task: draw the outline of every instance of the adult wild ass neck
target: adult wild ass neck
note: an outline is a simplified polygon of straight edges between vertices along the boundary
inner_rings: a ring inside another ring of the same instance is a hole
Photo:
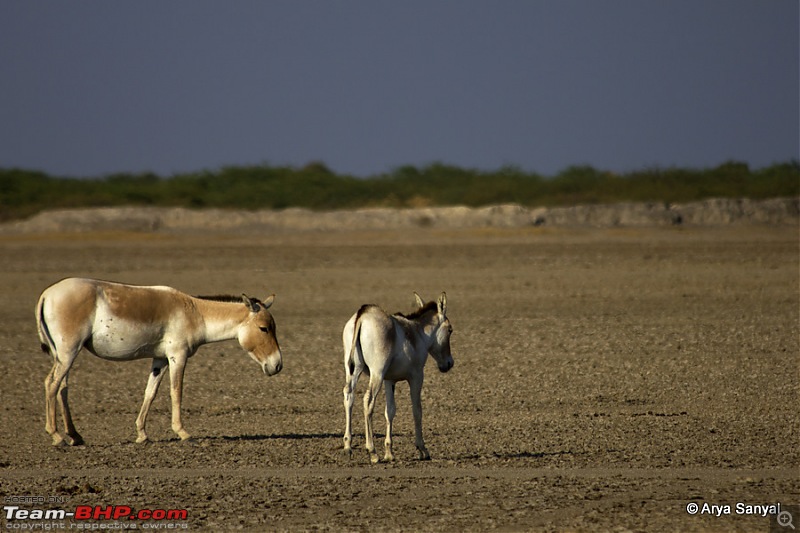
[[[274,319],[267,310],[274,302],[274,294],[263,301],[243,295],[239,297],[192,297],[170,287],[158,286],[136,286],[90,279],[66,278],[45,289],[38,301],[36,317],[42,349],[53,357],[53,367],[45,380],[46,430],[52,437],[54,445],[60,445],[65,441],[56,429],[56,396],[60,404],[68,445],[84,444],[73,423],[68,403],[68,379],[70,368],[82,347],[99,357],[113,361],[124,361],[146,358],[153,360],[140,412],[136,420],[137,443],[148,440],[145,427],[148,411],[160,384],[164,367],[169,366],[172,412],[172,429],[183,440],[190,438],[181,421],[182,384],[186,362],[203,344],[233,339],[262,367],[264,374],[276,375],[282,369],[282,355],[276,336]]]
[[[446,315],[446,296],[444,291],[437,302],[424,303],[418,295],[414,293],[418,309],[410,315],[395,314],[390,316],[375,305],[364,305],[347,322],[343,331],[344,363],[346,378],[346,384],[343,390],[346,425],[344,437],[344,450],[351,454],[351,420],[355,389],[361,372],[369,374],[369,383],[364,399],[366,446],[371,462],[376,463],[379,459],[373,441],[372,417],[376,399],[381,387],[385,383],[386,408],[385,415],[387,423],[384,460],[393,461],[392,446],[392,422],[396,412],[394,392],[396,381],[409,381],[415,429],[415,442],[421,460],[431,459],[422,437],[422,417],[421,394],[426,360],[429,354],[434,358],[441,372],[448,372],[455,365],[450,350],[451,325]]]

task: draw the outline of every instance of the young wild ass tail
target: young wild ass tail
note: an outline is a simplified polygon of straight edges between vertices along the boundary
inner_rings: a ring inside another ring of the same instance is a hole
[[[450,350],[451,324],[446,315],[446,296],[443,292],[438,301],[425,304],[418,295],[414,293],[418,309],[409,315],[397,314],[389,315],[375,305],[364,305],[347,322],[342,333],[346,383],[343,390],[345,415],[344,450],[351,454],[352,428],[351,420],[355,389],[361,373],[366,370],[369,376],[369,384],[364,397],[366,448],[373,463],[379,460],[374,444],[372,421],[376,398],[385,382],[386,408],[385,414],[387,423],[384,460],[393,461],[392,442],[392,424],[396,411],[394,394],[396,381],[409,381],[415,427],[415,442],[421,460],[429,459],[430,455],[423,440],[421,394],[424,375],[424,366],[429,354],[433,357],[442,373],[448,371],[455,365]]]
[[[275,375],[282,369],[282,356],[276,335],[274,318],[267,310],[274,302],[274,294],[263,301],[243,295],[239,297],[193,297],[169,287],[157,286],[138,286],[81,278],[67,278],[45,289],[38,301],[36,311],[37,327],[43,350],[53,356],[53,366],[45,380],[46,430],[52,437],[54,445],[62,445],[65,441],[56,428],[56,397],[60,403],[67,444],[82,445],[83,440],[74,427],[68,403],[68,379],[70,368],[83,347],[98,357],[113,361],[152,358],[152,364],[141,409],[136,421],[137,443],[148,439],[145,429],[147,414],[163,377],[162,369],[169,367],[172,407],[172,429],[182,440],[191,437],[183,426],[180,413],[184,370],[187,360],[204,344],[237,338],[240,345],[262,368],[266,375]]]

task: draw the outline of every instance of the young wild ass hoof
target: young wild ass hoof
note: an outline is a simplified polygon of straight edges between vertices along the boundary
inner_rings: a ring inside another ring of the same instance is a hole
[[[347,322],[343,331],[344,361],[346,384],[343,390],[346,425],[344,436],[344,450],[352,455],[351,446],[351,420],[355,389],[361,373],[366,372],[369,377],[369,385],[364,397],[364,406],[366,445],[372,464],[380,461],[373,442],[372,418],[376,398],[385,382],[386,409],[385,416],[387,421],[384,461],[392,461],[392,422],[396,412],[395,399],[395,384],[399,381],[409,381],[415,429],[415,442],[421,460],[430,460],[430,454],[425,446],[422,434],[422,416],[421,395],[425,364],[429,354],[433,357],[442,373],[449,371],[454,364],[450,349],[451,324],[446,316],[446,295],[444,291],[437,302],[424,303],[418,295],[414,293],[418,309],[409,315],[397,314],[389,315],[375,305],[364,305]]]
[[[82,348],[104,359],[118,362],[151,357],[152,364],[140,412],[136,420],[137,442],[147,442],[145,427],[148,412],[163,377],[165,367],[169,372],[172,409],[172,430],[184,441],[190,438],[181,421],[182,386],[186,362],[202,344],[234,339],[259,364],[266,375],[275,375],[282,369],[282,355],[276,336],[274,319],[267,310],[274,302],[274,294],[263,301],[245,296],[192,297],[167,286],[135,286],[105,281],[77,278],[67,278],[45,289],[38,300],[36,318],[42,349],[53,357],[53,366],[45,380],[46,430],[52,437],[54,445],[81,445],[83,440],[74,427],[68,403],[68,377],[71,366]],[[58,432],[56,426],[56,401],[60,405],[67,441]]]

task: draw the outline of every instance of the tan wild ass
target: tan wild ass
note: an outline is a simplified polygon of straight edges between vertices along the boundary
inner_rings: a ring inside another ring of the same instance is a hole
[[[364,305],[347,322],[343,331],[344,363],[346,378],[346,384],[343,390],[346,425],[344,437],[344,450],[351,454],[351,424],[353,397],[360,374],[365,371],[369,377],[369,384],[364,397],[364,406],[366,445],[372,464],[379,461],[373,441],[372,417],[376,399],[381,387],[385,383],[386,408],[385,415],[387,423],[384,461],[393,461],[392,446],[392,422],[395,415],[395,385],[397,381],[409,381],[415,430],[415,442],[421,460],[431,459],[422,437],[422,416],[421,393],[424,375],[424,367],[429,354],[435,359],[441,372],[448,372],[455,365],[450,350],[451,323],[446,316],[446,295],[444,291],[437,302],[424,303],[418,294],[414,293],[418,309],[409,315],[396,314],[391,316],[375,305]]]
[[[68,377],[70,368],[81,349],[85,348],[96,356],[113,361],[123,361],[146,358],[153,360],[140,412],[136,420],[137,442],[148,441],[145,425],[148,412],[163,376],[162,370],[169,365],[173,431],[183,440],[190,438],[181,421],[182,384],[186,362],[201,345],[235,338],[267,375],[277,374],[282,369],[282,355],[276,336],[274,319],[267,310],[273,304],[274,294],[263,301],[245,296],[193,297],[172,288],[163,286],[138,286],[81,278],[66,278],[45,289],[38,300],[36,318],[42,349],[53,357],[54,364],[44,383],[46,404],[46,430],[52,437],[54,446],[65,443],[56,426],[56,396],[60,402],[68,445],[83,445],[83,440],[74,427],[68,403]]]

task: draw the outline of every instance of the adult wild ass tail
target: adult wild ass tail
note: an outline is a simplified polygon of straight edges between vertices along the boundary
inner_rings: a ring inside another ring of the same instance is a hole
[[[41,343],[41,348],[44,353],[51,355],[56,354],[55,345],[44,317],[44,307],[45,299],[40,297],[37,307],[37,315],[36,315],[38,331]]]

